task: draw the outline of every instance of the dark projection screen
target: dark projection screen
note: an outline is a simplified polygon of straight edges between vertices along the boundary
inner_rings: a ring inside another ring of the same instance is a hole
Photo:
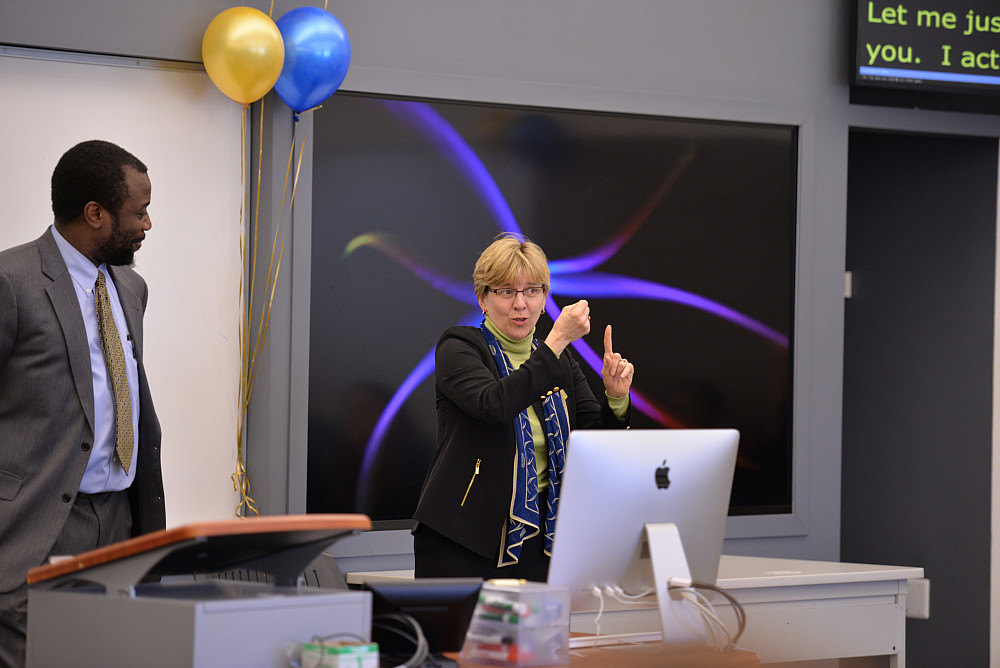
[[[633,389],[633,428],[732,427],[742,432],[730,514],[791,512],[791,352],[796,174],[796,128],[443,101],[387,98],[339,92],[315,115],[308,481],[308,512],[364,512],[375,520],[409,520],[435,446],[433,350],[440,333],[451,324],[480,324],[470,273],[480,252],[502,231],[517,231],[543,246],[553,275],[550,306],[538,325],[543,339],[557,309],[584,297],[591,303],[593,331],[572,349],[599,393],[603,327],[612,323],[615,348],[636,365]]]

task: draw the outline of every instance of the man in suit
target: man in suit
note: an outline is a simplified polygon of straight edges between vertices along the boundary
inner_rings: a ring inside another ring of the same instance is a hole
[[[27,571],[56,555],[77,554],[165,527],[165,517],[160,459],[160,432],[143,366],[143,315],[147,298],[146,282],[129,267],[151,224],[147,210],[152,192],[146,166],[130,153],[111,143],[97,140],[79,143],[64,154],[53,171],[51,188],[54,223],[38,240],[0,252],[0,666],[20,666],[25,662],[27,615]]]

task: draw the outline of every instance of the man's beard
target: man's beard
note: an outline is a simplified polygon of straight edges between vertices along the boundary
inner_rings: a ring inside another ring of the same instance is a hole
[[[134,239],[130,237],[122,230],[118,216],[112,215],[112,235],[95,250],[96,258],[99,264],[104,263],[111,266],[133,266],[135,250],[133,248]]]

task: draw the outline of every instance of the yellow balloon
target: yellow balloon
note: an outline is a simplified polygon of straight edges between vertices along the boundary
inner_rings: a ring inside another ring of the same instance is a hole
[[[225,95],[242,104],[249,104],[261,98],[272,88],[280,75],[284,60],[284,44],[279,30],[272,19],[257,9],[240,6],[222,11],[210,22],[203,37],[202,50],[203,63],[211,80]]]

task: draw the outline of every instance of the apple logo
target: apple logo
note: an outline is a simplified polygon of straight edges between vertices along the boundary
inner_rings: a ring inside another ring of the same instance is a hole
[[[659,489],[666,489],[670,486],[669,474],[670,468],[666,466],[666,460],[664,460],[663,465],[657,468],[655,472],[655,478],[656,484]]]

